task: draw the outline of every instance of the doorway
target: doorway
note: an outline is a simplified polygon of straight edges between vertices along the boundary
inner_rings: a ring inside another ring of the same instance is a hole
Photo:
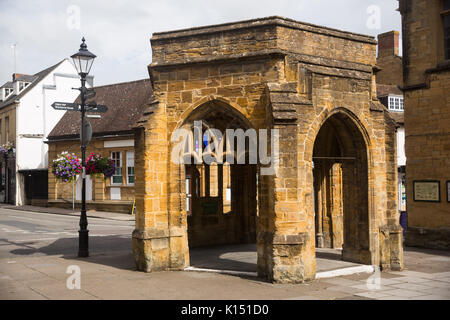
[[[251,269],[256,272],[256,257],[253,263],[242,261],[247,259],[246,255],[256,256],[257,212],[257,165],[250,163],[248,153],[250,135],[246,137],[245,150],[239,150],[236,136],[232,146],[223,143],[223,156],[219,157],[219,153],[216,147],[221,143],[215,139],[222,139],[226,141],[229,130],[241,130],[245,132],[252,127],[230,106],[214,101],[210,101],[196,109],[186,120],[183,128],[192,132],[192,137],[185,151],[184,165],[185,201],[187,217],[187,230],[190,255],[190,263],[192,267],[212,269],[225,269],[230,268],[249,271]],[[198,155],[202,153],[211,155],[214,161],[204,161]],[[212,133],[212,129],[220,132],[220,138]],[[195,133],[201,121],[201,133]],[[244,154],[245,161],[238,160],[240,154]],[[208,146],[215,143],[215,149]]]
[[[314,146],[313,159],[315,222],[315,242],[317,258],[331,258],[357,263],[370,264],[368,188],[368,160],[366,144],[363,135],[353,120],[347,115],[343,113],[337,113],[328,118],[323,124],[317,135]]]

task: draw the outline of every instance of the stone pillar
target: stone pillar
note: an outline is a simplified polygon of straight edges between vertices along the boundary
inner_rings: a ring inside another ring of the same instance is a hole
[[[302,230],[304,216],[300,213],[298,200],[297,177],[297,134],[295,125],[275,125],[274,129],[279,129],[279,163],[275,176],[261,176],[261,184],[260,197],[262,197],[261,215],[268,214],[264,218],[265,230],[258,233],[258,274],[265,277],[270,281],[278,283],[301,283],[306,280],[302,256],[304,248],[306,234]]]
[[[297,93],[297,83],[285,83],[283,84],[268,84],[269,109],[268,113],[272,115],[272,119],[267,123],[272,123],[272,128],[279,131],[278,148],[275,176],[261,176],[259,193],[260,201],[260,228],[258,234],[258,272],[260,276],[265,276],[270,281],[278,283],[301,283],[315,278],[314,232],[314,211],[312,179],[312,162],[307,163],[299,158],[298,128],[297,119],[297,106],[305,102]],[[310,182],[309,188],[307,188],[306,180]]]
[[[384,147],[385,151],[386,193],[385,225],[381,226],[379,239],[380,243],[380,265],[383,270],[393,270],[398,271],[403,270],[404,266],[403,257],[403,231],[399,221],[400,216],[398,208],[398,176],[397,161],[396,124],[390,117],[387,111],[384,114],[384,120],[385,142]]]
[[[278,129],[280,134],[279,141],[279,165],[274,183],[274,210],[275,208],[274,223],[275,231],[272,238],[273,258],[273,281],[281,283],[299,283],[305,281],[304,268],[302,258],[306,237],[302,223],[304,219],[298,199],[297,142],[297,125],[275,125],[275,129]]]
[[[149,113],[149,117],[145,124],[135,129],[136,175],[135,187],[136,193],[136,228],[132,236],[133,253],[138,270],[148,272],[171,269],[170,249],[171,245],[176,245],[171,238],[171,231],[169,225],[168,202],[168,164],[170,158],[167,135],[167,122],[164,105],[155,104]]]
[[[342,196],[342,163],[334,163],[332,171],[332,209],[332,248],[342,248],[343,244],[343,219]]]

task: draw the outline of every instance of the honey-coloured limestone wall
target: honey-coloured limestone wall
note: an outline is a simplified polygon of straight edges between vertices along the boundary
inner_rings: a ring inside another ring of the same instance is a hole
[[[358,189],[357,198],[344,207],[344,259],[398,270],[403,269],[402,232],[398,222],[395,123],[376,97],[374,69],[376,61],[376,41],[370,37],[302,23],[278,16],[241,22],[154,34],[152,38],[153,63],[148,67],[154,90],[154,101],[135,128],[136,172],[136,228],[133,234],[133,252],[138,269],[147,272],[162,270],[182,270],[189,266],[188,222],[186,208],[185,167],[170,160],[175,145],[171,137],[175,130],[201,119],[254,129],[277,129],[279,133],[275,175],[262,175],[260,162],[257,169],[257,211],[255,219],[258,256],[257,269],[259,276],[278,283],[298,283],[314,279],[316,271],[315,245],[314,174],[314,145],[320,130],[326,122],[340,128],[338,138],[342,140],[343,154],[355,158],[355,162],[343,166],[344,196]],[[243,193],[241,201],[251,193]]]

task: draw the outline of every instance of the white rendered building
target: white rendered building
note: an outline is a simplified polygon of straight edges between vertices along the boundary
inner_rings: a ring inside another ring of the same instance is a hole
[[[4,202],[17,205],[32,204],[40,202],[46,202],[48,193],[48,145],[43,142],[48,135],[63,116],[65,111],[56,110],[52,108],[53,102],[74,102],[80,91],[72,89],[80,87],[80,81],[76,69],[67,58],[57,64],[33,75],[13,74],[12,80],[0,87],[0,145],[8,143],[13,144],[14,150],[0,156],[1,165],[0,172],[0,202]],[[87,86],[91,88],[93,77],[88,77]]]

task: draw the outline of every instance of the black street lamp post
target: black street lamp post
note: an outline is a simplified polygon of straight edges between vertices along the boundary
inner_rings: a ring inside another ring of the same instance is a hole
[[[92,66],[94,60],[96,56],[87,50],[87,46],[83,37],[79,52],[71,56],[81,79],[81,86],[80,90],[81,94],[81,141],[82,163],[83,168],[82,175],[82,201],[80,221],[79,226],[80,226],[79,235],[79,248],[78,257],[89,257],[89,242],[88,234],[89,232],[87,228],[88,224],[86,212],[86,194],[85,165],[86,157],[85,153],[87,144],[85,134],[86,136],[85,128],[86,96],[87,89],[85,85],[87,76]]]

